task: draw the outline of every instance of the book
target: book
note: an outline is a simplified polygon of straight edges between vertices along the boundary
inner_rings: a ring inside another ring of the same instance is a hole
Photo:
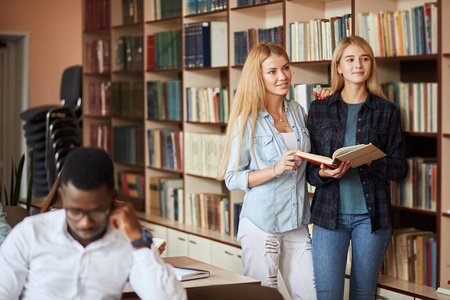
[[[436,291],[436,293],[444,294],[445,295],[449,295],[450,297],[450,286],[442,286],[444,287],[439,287]]]
[[[183,268],[174,266],[173,269],[177,280],[182,281],[192,280],[196,279],[207,278],[210,276],[210,272],[206,270]]]
[[[324,164],[330,167],[335,168],[339,167],[340,163],[347,161],[352,161],[352,169],[362,165],[383,157],[387,155],[371,143],[367,144],[361,144],[352,146],[344,147],[338,149],[333,153],[332,158],[320,155],[298,151],[297,150],[296,155],[301,157],[305,160],[311,163],[319,165]]]

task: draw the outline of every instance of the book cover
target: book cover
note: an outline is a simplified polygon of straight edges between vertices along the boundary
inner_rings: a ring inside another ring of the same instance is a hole
[[[196,279],[207,278],[210,276],[210,272],[206,270],[192,269],[183,268],[174,266],[173,269],[177,280],[182,281],[192,280]]]
[[[347,161],[352,161],[352,169],[362,165],[383,157],[387,155],[371,143],[369,144],[363,144],[345,147],[336,150],[333,154],[331,159],[325,156],[300,151],[296,152],[296,155],[311,163],[319,165],[324,164],[330,167],[335,168],[339,167],[340,163]]]

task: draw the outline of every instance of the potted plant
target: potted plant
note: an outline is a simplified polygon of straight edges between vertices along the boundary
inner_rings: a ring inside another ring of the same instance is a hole
[[[30,161],[30,168],[29,181],[27,192],[26,205],[26,209],[20,206],[19,205],[20,194],[21,188],[23,171],[25,160],[25,154],[22,155],[18,165],[15,165],[13,159],[12,161],[11,178],[10,191],[8,195],[7,189],[0,180],[0,203],[4,203],[3,210],[7,213],[6,219],[11,226],[12,227],[19,222],[25,217],[29,215],[31,205],[32,195],[33,173],[33,149],[30,149],[29,159]],[[2,195],[6,196],[5,197],[4,202]]]

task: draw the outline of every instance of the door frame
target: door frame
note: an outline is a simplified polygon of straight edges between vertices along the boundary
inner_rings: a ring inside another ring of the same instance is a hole
[[[6,66],[4,75],[2,76],[5,88],[4,91],[0,91],[5,99],[3,105],[4,111],[0,113],[1,117],[1,125],[2,135],[4,140],[2,150],[4,157],[0,158],[4,161],[3,168],[4,184],[9,191],[10,181],[9,176],[11,173],[11,156],[16,164],[23,153],[27,152],[26,144],[23,129],[22,127],[23,123],[19,116],[21,112],[29,107],[29,48],[30,32],[0,31],[0,41],[3,46],[3,51],[6,58],[2,61]],[[23,174],[22,182],[21,191],[21,197],[25,197],[28,184],[28,177]],[[24,168],[24,174],[28,174],[28,156]],[[8,99],[14,99],[14,101],[8,101]]]

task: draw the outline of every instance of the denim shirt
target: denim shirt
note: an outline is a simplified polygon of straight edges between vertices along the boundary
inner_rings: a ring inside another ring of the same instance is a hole
[[[295,229],[304,224],[308,224],[310,216],[310,207],[306,184],[306,161],[296,161],[301,167],[296,171],[286,171],[279,177],[257,186],[249,188],[248,183],[249,172],[270,168],[279,161],[281,157],[288,149],[281,134],[274,125],[274,120],[265,109],[257,117],[253,141],[255,154],[254,158],[251,148],[251,117],[248,118],[244,131],[240,158],[237,172],[235,172],[238,142],[236,136],[232,141],[230,157],[225,178],[225,183],[229,190],[239,189],[246,192],[240,218],[247,218],[260,229],[269,233],[284,232]],[[284,100],[284,105],[288,121],[297,139],[297,148],[310,153],[311,146],[308,131],[306,127],[306,116],[304,110],[297,102]]]

